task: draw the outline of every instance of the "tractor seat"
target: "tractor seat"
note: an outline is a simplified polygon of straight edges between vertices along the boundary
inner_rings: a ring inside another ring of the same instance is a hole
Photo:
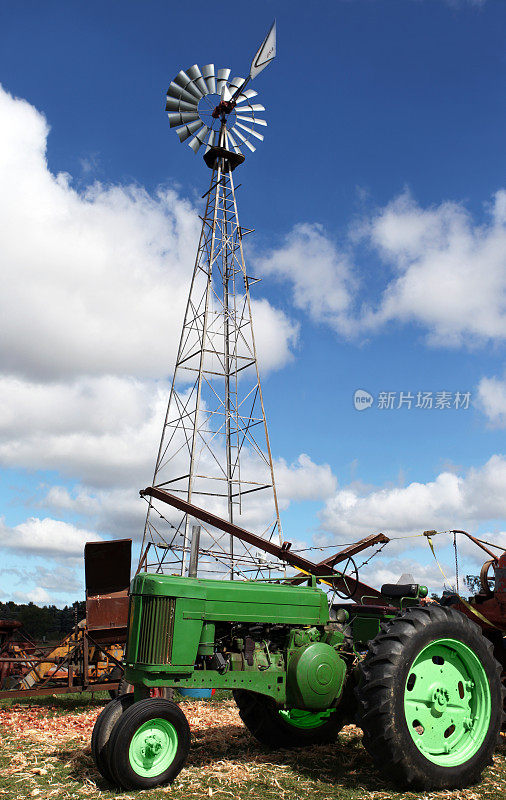
[[[395,598],[407,597],[408,598],[417,598],[419,594],[419,584],[411,583],[407,584],[386,584],[382,585],[380,590],[382,595],[386,597]]]

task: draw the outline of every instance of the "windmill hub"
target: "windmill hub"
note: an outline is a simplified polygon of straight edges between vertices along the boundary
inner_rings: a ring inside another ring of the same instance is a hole
[[[224,115],[228,114],[235,109],[236,105],[236,101],[229,101],[221,100],[219,104],[216,106],[211,115],[214,119],[218,119]]]

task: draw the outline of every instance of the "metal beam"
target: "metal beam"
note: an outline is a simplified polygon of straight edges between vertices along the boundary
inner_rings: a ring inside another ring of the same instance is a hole
[[[310,561],[297,554],[290,551],[290,543],[285,542],[281,546],[256,535],[230,522],[169,493],[162,489],[154,487],[149,487],[139,492],[142,497],[148,496],[168,504],[179,510],[251,545],[302,571],[323,579],[339,592],[346,594],[358,602],[366,596],[385,603],[387,602],[378,590],[356,581],[350,576],[343,577],[333,566],[337,559],[342,560],[372,544],[389,541],[385,534],[378,534],[362,541],[318,564]],[[349,589],[350,585],[356,585],[355,590],[351,596]]]

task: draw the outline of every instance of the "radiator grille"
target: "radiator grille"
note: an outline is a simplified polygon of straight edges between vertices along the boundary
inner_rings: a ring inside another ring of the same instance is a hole
[[[136,662],[143,664],[171,664],[175,606],[175,598],[160,596],[143,595],[135,599],[142,602],[139,626],[139,635]]]

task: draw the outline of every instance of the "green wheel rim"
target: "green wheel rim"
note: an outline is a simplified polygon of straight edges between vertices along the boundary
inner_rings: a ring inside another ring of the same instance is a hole
[[[288,710],[281,710],[279,713],[283,720],[294,727],[301,729],[314,729],[320,727],[327,722],[334,710],[332,709],[321,712],[314,712],[297,709],[292,709]]]
[[[489,683],[486,672],[473,650],[460,641],[446,638],[437,640],[425,647],[414,660],[409,671],[404,692],[404,709],[407,726],[413,740],[420,751],[428,760],[439,766],[454,767],[468,762],[479,750],[487,734],[491,716],[491,699]]]
[[[172,724],[163,718],[154,718],[141,725],[133,735],[129,748],[129,762],[135,773],[143,777],[150,777],[162,774],[169,768],[176,754],[178,745],[178,738],[176,730]]]

